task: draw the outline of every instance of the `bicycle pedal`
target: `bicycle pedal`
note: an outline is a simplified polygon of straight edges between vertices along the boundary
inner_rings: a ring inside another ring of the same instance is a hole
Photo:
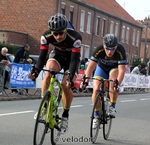
[[[54,129],[55,128],[59,131],[61,131],[60,127],[58,125],[54,125]]]

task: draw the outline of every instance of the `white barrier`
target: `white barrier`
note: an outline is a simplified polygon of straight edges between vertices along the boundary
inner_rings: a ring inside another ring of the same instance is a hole
[[[150,88],[150,76],[139,75],[133,74],[125,74],[125,76],[122,83],[125,89],[126,88]]]
[[[121,87],[122,85],[124,89],[133,88],[150,88],[150,76],[139,75],[133,74],[125,74],[123,81],[121,85]],[[42,71],[39,76],[36,80],[36,88],[39,89],[41,88],[41,81],[42,81],[44,76],[44,72]],[[75,83],[80,84],[78,83],[82,82],[81,74],[82,76],[84,75],[79,73],[75,82]],[[90,89],[93,88],[93,84],[92,80],[90,80],[89,85],[88,84],[87,89],[90,88]],[[61,80],[62,78],[62,76],[60,75],[58,75],[58,79]],[[79,88],[80,85],[77,85],[74,87]]]

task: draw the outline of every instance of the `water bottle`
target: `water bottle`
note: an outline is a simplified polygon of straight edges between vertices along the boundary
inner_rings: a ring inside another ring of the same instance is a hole
[[[49,55],[49,58],[53,58],[55,55],[55,50],[52,50]]]

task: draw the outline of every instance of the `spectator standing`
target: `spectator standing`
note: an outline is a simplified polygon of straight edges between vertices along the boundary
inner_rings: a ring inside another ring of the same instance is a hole
[[[13,62],[16,63],[27,63],[28,54],[27,56],[27,54],[30,49],[30,45],[28,44],[26,44],[22,47],[18,48],[18,49],[15,54],[15,58]],[[18,94],[18,93],[17,89],[12,89],[12,94]]]
[[[130,72],[133,74],[140,74],[141,65],[139,64],[138,66],[134,67],[132,71]]]
[[[146,66],[140,70],[140,72],[141,74],[146,76],[147,74],[148,76],[148,67]]]
[[[128,61],[125,67],[125,71],[126,69],[125,73],[130,73],[130,65]]]
[[[8,77],[10,69],[10,65],[7,59],[6,55],[8,51],[9,50],[5,47],[4,46],[1,50],[0,57],[0,62],[5,64],[5,72],[4,85],[4,89],[8,89],[6,86],[6,84]]]
[[[28,57],[28,55],[27,54],[30,49],[30,45],[28,44],[26,44],[22,47],[18,48],[18,49],[15,54],[15,57],[14,62],[17,63],[26,63],[26,61]]]
[[[80,69],[84,70],[85,68],[85,60],[83,58],[80,62]]]

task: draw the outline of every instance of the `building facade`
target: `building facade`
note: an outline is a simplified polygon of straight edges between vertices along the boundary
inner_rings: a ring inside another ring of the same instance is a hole
[[[31,44],[32,49],[30,53],[35,54],[39,54],[40,37],[48,27],[47,23],[50,16],[58,12],[65,14],[70,22],[72,23],[74,27],[83,37],[81,53],[81,57],[84,58],[86,57],[89,58],[94,49],[99,45],[102,41],[103,36],[107,33],[113,33],[117,36],[119,40],[126,48],[127,56],[128,61],[132,63],[134,59],[140,56],[141,41],[143,28],[140,23],[135,20],[114,0],[79,0],[44,0],[40,1],[32,0],[15,0],[17,1],[9,0],[10,1],[1,0],[0,3],[0,43],[24,45],[22,44],[27,43]]]

